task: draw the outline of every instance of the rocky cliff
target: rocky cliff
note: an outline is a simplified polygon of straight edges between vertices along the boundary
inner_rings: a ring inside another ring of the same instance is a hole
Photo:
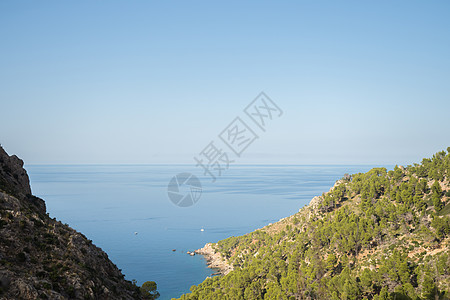
[[[32,195],[27,173],[23,167],[23,161],[14,155],[10,157],[0,146],[0,299],[140,299],[139,288],[123,278],[124,276],[114,263],[109,260],[107,254],[95,245],[82,234],[54,219],[50,218],[46,212],[45,202],[41,199]]]

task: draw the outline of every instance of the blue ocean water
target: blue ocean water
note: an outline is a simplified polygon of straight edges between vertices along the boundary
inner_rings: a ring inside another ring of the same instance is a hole
[[[128,280],[136,279],[139,285],[148,280],[156,281],[162,300],[177,297],[189,291],[191,285],[198,284],[215,271],[206,268],[206,263],[201,256],[190,256],[185,253],[203,247],[205,243],[244,234],[295,213],[315,196],[327,191],[340,178],[346,173],[366,172],[374,166],[363,165],[355,166],[318,165],[310,166],[282,165],[249,165],[231,166],[214,182],[197,168],[190,165],[27,165],[33,193],[45,200],[49,214],[83,233],[97,245],[107,252],[110,258],[123,272]],[[182,172],[190,172],[199,177],[203,191],[200,200],[191,207],[180,208],[169,200],[167,192],[168,183],[173,176]]]

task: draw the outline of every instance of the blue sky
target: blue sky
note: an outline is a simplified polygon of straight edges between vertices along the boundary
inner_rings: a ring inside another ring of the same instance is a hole
[[[194,1],[0,1],[0,141],[8,152],[17,154],[29,163],[194,163],[193,158],[231,122],[261,91],[265,91],[284,111],[283,116],[273,121],[263,135],[238,159],[239,163],[344,164],[410,164],[449,146],[450,78],[450,1],[228,1],[224,2]]]

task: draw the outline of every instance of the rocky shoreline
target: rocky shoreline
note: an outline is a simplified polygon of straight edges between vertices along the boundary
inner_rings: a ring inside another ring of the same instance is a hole
[[[233,270],[232,266],[228,264],[227,260],[219,253],[214,250],[211,243],[207,243],[203,248],[193,251],[197,254],[204,256],[207,262],[208,267],[214,269],[218,270],[218,272],[213,274],[214,275],[226,275]]]

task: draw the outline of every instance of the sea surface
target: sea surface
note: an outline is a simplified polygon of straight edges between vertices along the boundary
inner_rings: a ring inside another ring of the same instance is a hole
[[[189,256],[186,252],[203,247],[205,243],[245,234],[297,212],[300,208],[308,204],[313,197],[329,190],[332,185],[346,173],[365,172],[376,166],[360,165],[316,165],[310,166],[288,165],[233,165],[214,181],[200,169],[190,165],[27,165],[33,193],[45,200],[49,214],[81,232],[108,253],[109,257],[122,271],[128,280],[136,279],[139,285],[146,281],[156,281],[162,300],[178,297],[189,290],[192,285],[200,283],[215,271],[206,267],[206,262],[201,255]],[[167,192],[168,184],[173,176],[187,171],[198,177],[202,185],[202,193],[199,201],[189,207],[179,207],[170,201]],[[393,166],[383,166],[389,169]]]

